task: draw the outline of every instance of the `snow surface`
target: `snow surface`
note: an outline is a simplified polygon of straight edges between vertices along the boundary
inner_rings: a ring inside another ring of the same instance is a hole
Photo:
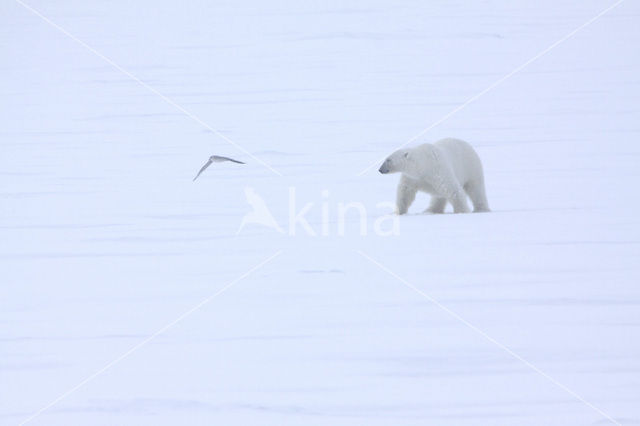
[[[241,425],[607,425],[608,419],[367,259],[367,255],[622,424],[640,424],[640,201],[640,119],[640,3],[628,0],[426,134],[419,142],[454,136],[470,141],[483,159],[492,214],[421,216],[429,198],[420,195],[408,215],[401,218],[399,236],[375,236],[372,222],[391,217],[375,204],[394,199],[397,176],[358,173],[609,6],[613,1],[247,2],[223,1],[30,1],[29,5],[280,172],[280,177],[13,0],[0,3],[0,150],[0,258],[1,278],[0,424],[19,424],[132,348],[139,348],[31,420],[29,424],[82,425],[236,424]],[[286,229],[291,186],[300,207],[315,202],[307,217],[319,234],[322,202],[329,206],[331,221],[327,236],[309,236],[299,227],[295,237],[253,224],[235,234],[248,208],[243,189],[253,187]],[[366,204],[368,236],[360,237],[355,212],[350,214],[345,237],[337,234],[336,204],[356,201]],[[215,164],[194,183],[192,177],[211,154],[228,155],[249,164]],[[229,284],[234,284],[146,344],[136,346]],[[281,254],[240,281],[233,281],[280,250]]]

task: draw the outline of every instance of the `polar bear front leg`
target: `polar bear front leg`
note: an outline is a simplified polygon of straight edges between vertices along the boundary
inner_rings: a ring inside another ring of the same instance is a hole
[[[413,182],[404,176],[402,176],[398,185],[397,191],[396,206],[396,213],[400,215],[407,213],[408,209],[415,199],[417,191],[417,187],[414,182]]]

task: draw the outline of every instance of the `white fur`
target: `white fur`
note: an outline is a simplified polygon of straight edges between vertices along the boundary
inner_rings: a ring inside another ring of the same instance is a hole
[[[452,205],[455,213],[465,213],[470,211],[467,201],[467,195],[471,200],[475,212],[484,212],[489,211],[489,206],[486,198],[484,180],[483,169],[480,159],[474,149],[467,143],[461,140],[450,138],[446,138],[431,144],[425,144],[412,148],[398,150],[386,159],[380,168],[380,173],[402,173],[397,192],[397,214],[405,214],[414,200],[417,190],[429,193],[432,197],[427,213],[443,213],[447,203]]]

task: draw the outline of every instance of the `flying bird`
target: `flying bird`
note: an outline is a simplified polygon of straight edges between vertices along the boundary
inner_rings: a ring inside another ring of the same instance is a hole
[[[246,163],[231,158],[222,156],[212,155],[207,162],[200,170],[193,180],[194,181],[199,177],[202,172],[206,169],[214,162],[224,162],[228,161],[240,164],[244,164]]]

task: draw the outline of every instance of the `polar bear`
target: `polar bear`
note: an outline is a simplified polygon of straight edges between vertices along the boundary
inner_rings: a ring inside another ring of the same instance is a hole
[[[379,172],[383,174],[401,172],[402,176],[397,189],[397,214],[405,214],[415,198],[417,191],[424,191],[432,196],[430,205],[424,213],[443,213],[447,203],[451,203],[455,213],[465,213],[470,212],[466,198],[468,196],[474,205],[474,212],[486,212],[490,211],[485,192],[483,169],[480,158],[475,151],[467,142],[452,138],[446,138],[431,144],[427,143],[411,148],[398,150],[389,156],[379,168]]]

